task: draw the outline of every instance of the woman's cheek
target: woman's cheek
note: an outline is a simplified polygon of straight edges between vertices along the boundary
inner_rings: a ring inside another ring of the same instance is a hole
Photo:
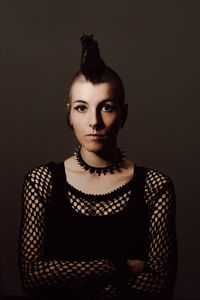
[[[81,129],[78,127],[74,126],[74,132],[76,137],[81,144],[83,137],[83,135]]]
[[[109,128],[109,130],[112,134],[114,134],[112,133],[117,134],[118,131],[120,127],[120,120],[115,120],[114,122],[113,120],[113,124],[112,122]]]

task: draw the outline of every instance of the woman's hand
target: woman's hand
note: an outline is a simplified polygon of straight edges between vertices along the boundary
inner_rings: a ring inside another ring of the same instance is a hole
[[[144,261],[142,260],[127,260],[126,262],[130,268],[131,272],[135,275],[137,275],[137,274],[142,272],[144,268]]]

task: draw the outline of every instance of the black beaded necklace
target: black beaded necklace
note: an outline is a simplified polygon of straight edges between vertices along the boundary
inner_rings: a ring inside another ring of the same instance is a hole
[[[100,176],[101,174],[106,175],[106,173],[110,172],[112,175],[116,169],[117,170],[119,171],[123,160],[125,156],[124,151],[121,151],[120,147],[119,149],[118,147],[119,155],[119,159],[117,162],[110,166],[104,167],[94,167],[87,164],[83,159],[80,152],[81,148],[80,146],[79,148],[75,150],[74,154],[76,155],[76,159],[78,163],[84,170],[89,171],[92,175],[92,173],[96,173]]]

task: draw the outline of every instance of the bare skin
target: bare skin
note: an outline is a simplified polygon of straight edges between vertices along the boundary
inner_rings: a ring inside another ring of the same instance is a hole
[[[70,112],[70,120],[73,126],[75,135],[81,146],[81,154],[84,160],[90,165],[96,167],[105,167],[111,165],[118,159],[119,153],[117,147],[117,137],[121,122],[126,114],[127,107],[127,103],[124,103],[123,110],[117,100],[113,98],[110,83],[103,83],[93,84],[82,78],[80,80],[74,83],[71,89],[71,103],[67,105],[67,108]],[[114,190],[123,185],[131,179],[134,173],[134,165],[129,159],[124,159],[120,172],[115,170],[114,174],[108,174],[99,176],[95,173],[91,174],[78,165],[74,155],[64,161],[66,180],[77,189],[88,194],[105,194]],[[127,263],[130,267],[131,272],[136,275],[142,271],[144,267],[144,261],[140,260],[127,260]]]
[[[80,166],[78,164],[74,155],[64,161],[66,177],[66,180],[73,186],[77,189],[85,193],[96,194],[105,194],[110,192],[125,184],[127,182],[132,178],[134,171],[134,167],[132,162],[126,159],[122,165],[121,172],[116,172],[112,174],[107,173],[105,177],[104,175],[99,176],[96,174],[91,174],[87,172]]]

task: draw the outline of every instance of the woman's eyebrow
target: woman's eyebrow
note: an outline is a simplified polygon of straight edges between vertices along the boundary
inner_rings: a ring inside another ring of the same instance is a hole
[[[109,99],[102,100],[101,103],[108,102],[114,102],[112,103],[116,102],[112,99],[108,98]]]
[[[81,100],[77,100],[72,103],[77,103],[77,102],[81,103],[85,103],[86,105],[87,101]]]
[[[109,98],[107,99],[105,99],[99,102],[99,103],[110,102],[114,102],[114,100]],[[84,100],[77,100],[72,103],[78,103],[76,102],[81,103],[87,104],[88,102]]]

